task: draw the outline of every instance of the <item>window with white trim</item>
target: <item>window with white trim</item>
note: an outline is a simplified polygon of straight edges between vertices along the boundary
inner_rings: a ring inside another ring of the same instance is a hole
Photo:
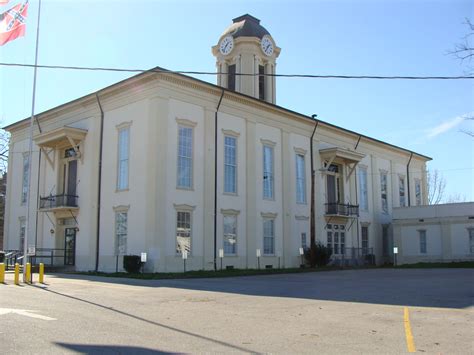
[[[301,233],[301,246],[304,250],[305,249],[307,248],[307,236],[305,232]]]
[[[399,203],[400,207],[404,207],[406,206],[405,187],[405,177],[403,176],[399,176]]]
[[[274,219],[264,219],[263,224],[263,254],[266,255],[273,255],[275,250],[275,244],[274,223]]]
[[[387,225],[382,225],[382,244],[383,254],[384,256],[388,256],[389,254],[389,239],[388,230],[389,226]]]
[[[229,136],[225,136],[224,139],[224,193],[237,193],[237,138]]]
[[[369,235],[368,226],[362,226],[361,229],[362,248],[362,255],[366,255],[368,254],[369,242]]]
[[[426,230],[420,230],[418,231],[419,235],[419,241],[420,253],[422,254],[426,254],[427,252],[427,243],[426,234]]]
[[[193,171],[193,128],[179,125],[178,128],[178,145],[177,178],[177,187],[181,188],[192,189]]]
[[[224,215],[223,219],[224,227],[224,255],[236,255],[237,251],[237,215]]]
[[[469,249],[471,254],[474,254],[474,228],[470,228],[468,229],[469,237]]]
[[[387,173],[383,172],[381,172],[380,177],[381,198],[381,202],[382,212],[384,213],[388,213],[388,198],[387,179]]]
[[[129,185],[129,155],[130,127],[125,127],[118,130],[118,163],[117,186],[117,190],[123,190],[128,189]]]
[[[419,179],[415,179],[415,193],[416,205],[418,206],[422,205],[421,185],[421,181]]]
[[[26,230],[26,220],[25,218],[21,218],[20,221],[19,240],[19,249],[22,253],[24,249],[24,245]]]
[[[360,209],[364,211],[368,211],[368,191],[367,172],[367,168],[363,166],[359,167],[359,181],[360,199],[359,203]]]
[[[185,249],[189,255],[191,251],[191,212],[187,211],[177,211],[176,232],[176,253],[181,254]]]
[[[302,204],[306,204],[306,182],[305,163],[305,159],[304,155],[300,154],[296,154],[296,202]]]
[[[29,161],[30,163],[29,155],[30,154],[26,153],[24,154],[23,155],[23,168],[22,183],[21,198],[21,202],[22,204],[26,203],[28,191],[28,186],[29,166]]]
[[[128,224],[128,211],[115,211],[115,227],[116,255],[125,255],[127,252],[127,246]]]
[[[266,199],[274,199],[274,151],[273,147],[264,144],[263,149],[263,197]]]

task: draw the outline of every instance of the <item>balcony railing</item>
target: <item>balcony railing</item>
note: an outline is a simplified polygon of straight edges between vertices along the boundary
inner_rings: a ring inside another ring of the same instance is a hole
[[[358,216],[359,214],[359,205],[355,205],[336,203],[326,203],[326,215],[343,216]]]
[[[40,209],[51,209],[63,207],[78,207],[78,196],[72,195],[60,194],[62,195],[52,195],[44,197],[40,197]]]

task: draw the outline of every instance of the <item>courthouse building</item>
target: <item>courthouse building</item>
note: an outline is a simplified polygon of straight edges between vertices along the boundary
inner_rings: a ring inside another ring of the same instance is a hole
[[[287,109],[276,104],[276,83],[274,75],[280,50],[275,40],[256,18],[246,15],[234,19],[212,48],[219,74],[216,85],[187,76],[161,70],[145,72],[37,115],[32,156],[28,156],[29,118],[5,127],[11,134],[5,227],[5,250],[21,249],[24,238],[27,204],[31,210],[28,243],[36,246],[37,259],[47,262],[52,255],[55,264],[82,270],[114,271],[122,268],[122,255],[147,253],[146,270],[158,272],[182,271],[182,250],[188,251],[187,269],[212,269],[222,248],[224,267],[257,268],[257,251],[261,267],[297,267],[300,263],[299,248],[310,244],[311,186],[311,158],[315,173],[315,217],[316,240],[333,248],[333,260],[353,263],[374,259],[377,264],[391,261],[392,237],[392,211],[394,207],[427,204],[426,165],[428,157]],[[32,164],[31,191],[27,202],[28,164]],[[313,134],[313,153],[311,157],[310,142]]]

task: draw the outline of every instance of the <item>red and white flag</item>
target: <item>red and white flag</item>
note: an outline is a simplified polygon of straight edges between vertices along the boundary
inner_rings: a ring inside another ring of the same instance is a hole
[[[26,3],[16,5],[0,15],[0,45],[3,45],[25,34],[27,12],[28,8],[28,1],[24,2]]]

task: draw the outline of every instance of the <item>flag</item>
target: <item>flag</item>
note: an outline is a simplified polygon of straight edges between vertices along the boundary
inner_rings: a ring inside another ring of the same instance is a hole
[[[0,15],[0,45],[3,45],[25,34],[27,12],[28,6],[28,0],[25,3],[17,5],[8,10]]]
[[[0,5],[4,5],[8,3],[10,1],[8,0],[0,0]]]

